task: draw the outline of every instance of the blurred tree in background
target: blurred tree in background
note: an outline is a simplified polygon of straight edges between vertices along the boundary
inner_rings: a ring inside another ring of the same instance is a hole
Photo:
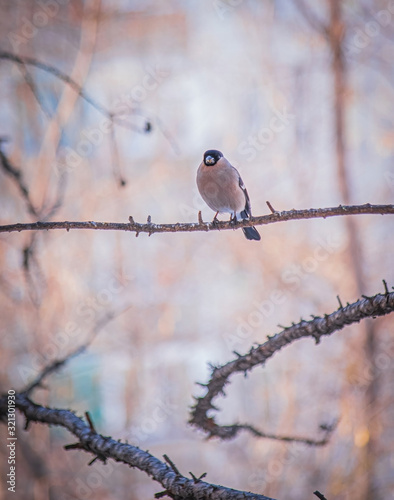
[[[47,390],[38,389],[34,399],[42,405],[90,412],[97,430],[148,450],[159,458],[166,452],[181,469],[207,474],[209,482],[279,498],[305,499],[317,488],[330,499],[386,499],[394,495],[394,402],[391,388],[394,374],[393,320],[390,315],[348,327],[344,332],[324,339],[318,347],[307,339],[293,344],[272,359],[266,368],[233,379],[220,405],[219,423],[247,422],[268,433],[319,437],[319,424],[340,420],[326,447],[315,447],[260,438],[244,433],[229,441],[209,440],[187,425],[193,395],[200,394],[194,383],[209,380],[209,363],[221,365],[279,330],[277,325],[335,311],[338,294],[344,303],[382,291],[382,279],[394,284],[393,258],[394,224],[391,216],[364,215],[261,226],[261,243],[246,242],[240,231],[146,235],[107,231],[41,231],[0,235],[1,347],[0,356],[2,392],[23,387],[49,363],[91,340],[89,348],[48,379]],[[357,2],[333,0],[212,0],[208,2],[71,0],[0,1],[0,127],[2,162],[0,173],[1,224],[54,220],[127,222],[130,215],[142,222],[150,214],[154,223],[196,222],[199,209],[206,222],[214,217],[196,192],[195,175],[205,149],[218,148],[240,170],[251,197],[254,216],[267,213],[266,199],[278,210],[367,203],[384,204],[392,202],[394,190],[394,64],[394,2],[387,0]],[[25,499],[152,498],[158,487],[147,476],[124,465],[95,463],[88,468],[86,453],[61,450],[71,437],[61,428],[33,425],[26,434],[22,417],[18,420],[17,495]],[[28,58],[57,69],[66,79],[44,67],[11,60],[5,53]],[[6,434],[1,425],[2,478],[8,472]],[[5,481],[0,486],[0,499],[8,497]]]

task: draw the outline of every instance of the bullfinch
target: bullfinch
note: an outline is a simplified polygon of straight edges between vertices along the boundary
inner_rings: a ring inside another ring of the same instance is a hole
[[[209,150],[204,153],[203,160],[200,165],[197,172],[197,183],[198,189],[203,199],[212,210],[216,212],[215,216],[213,220],[215,223],[218,213],[230,213],[230,220],[234,221],[249,219],[251,216],[251,205],[248,193],[239,173],[223,155],[219,150]],[[242,228],[245,236],[248,240],[259,240],[262,238],[254,226]]]

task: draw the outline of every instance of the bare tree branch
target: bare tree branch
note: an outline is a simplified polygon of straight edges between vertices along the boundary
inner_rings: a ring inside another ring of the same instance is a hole
[[[310,321],[301,320],[301,322],[285,329],[279,333],[271,337],[263,344],[251,348],[246,355],[238,355],[236,359],[222,366],[213,368],[211,379],[207,384],[200,384],[208,390],[205,396],[196,398],[197,403],[192,409],[190,423],[194,426],[203,430],[211,437],[215,436],[225,439],[233,438],[242,430],[246,430],[258,436],[288,441],[295,441],[313,445],[324,445],[335,426],[324,426],[325,436],[320,440],[313,440],[306,438],[290,438],[286,436],[274,436],[260,431],[249,425],[239,424],[221,426],[216,423],[214,417],[209,417],[208,412],[218,409],[213,405],[213,400],[220,395],[224,395],[224,388],[229,382],[230,376],[236,373],[246,373],[258,365],[262,365],[280,349],[298,339],[306,337],[313,337],[318,344],[322,336],[331,334],[347,325],[358,322],[363,318],[381,316],[391,313],[394,309],[394,292],[384,294],[378,294],[372,297],[366,297],[346,307],[341,307],[336,311],[323,317],[315,317]]]
[[[146,473],[166,489],[158,494],[157,498],[167,496],[176,499],[194,499],[220,500],[224,498],[238,500],[248,499],[253,500],[275,500],[267,496],[250,493],[212,484],[202,481],[204,474],[198,478],[191,473],[192,479],[187,478],[181,474],[175,465],[165,454],[163,463],[152,455],[135,446],[124,444],[111,438],[98,434],[88,412],[85,412],[87,423],[70,410],[43,407],[34,403],[29,397],[34,390],[41,385],[45,378],[56,371],[72,358],[84,351],[94,338],[97,333],[106,323],[126,310],[126,308],[118,313],[109,313],[96,324],[91,333],[90,339],[83,345],[72,351],[62,359],[55,360],[46,367],[42,371],[25,389],[15,395],[15,405],[26,418],[26,430],[30,422],[37,422],[61,426],[67,429],[78,438],[78,442],[64,446],[65,450],[84,450],[93,454],[95,458],[91,461],[89,465],[98,459],[105,463],[108,458],[130,465]],[[3,395],[0,399],[0,420],[5,420],[7,413],[7,395]]]
[[[40,219],[42,216],[43,220],[48,220],[53,217],[56,213],[63,205],[64,200],[66,191],[67,181],[67,174],[62,172],[59,176],[57,183],[55,198],[51,203],[46,199],[43,203],[40,209]],[[48,198],[48,196],[45,197]]]
[[[2,148],[2,144],[6,139],[0,137],[0,166],[6,174],[10,176],[17,186],[30,214],[45,221],[51,218],[61,207],[64,199],[66,184],[65,180],[66,178],[65,174],[61,175],[58,180],[56,197],[52,204],[47,203],[45,199],[40,208],[36,208],[31,198],[29,189],[25,183],[22,171],[14,166]],[[29,243],[22,249],[22,262],[23,272],[25,276],[31,299],[34,305],[38,307],[40,303],[40,291],[38,286],[36,286],[37,276],[40,283],[45,283],[39,262],[35,255],[36,239],[37,233],[33,233]],[[34,269],[36,276],[32,273]],[[26,72],[25,76],[30,75]],[[25,66],[22,67],[25,71]]]
[[[149,215],[146,223],[136,223],[132,217],[129,217],[129,223],[96,222],[92,221],[76,222],[67,221],[61,222],[49,222],[19,223],[0,226],[0,232],[19,232],[29,230],[43,230],[64,229],[68,230],[73,229],[111,230],[135,232],[137,237],[140,233],[147,233],[150,235],[154,233],[169,233],[178,232],[217,231],[234,229],[256,225],[264,225],[292,220],[323,218],[346,215],[367,214],[394,214],[394,205],[372,205],[368,203],[363,205],[345,206],[340,205],[336,207],[316,209],[309,209],[284,211],[234,222],[219,221],[214,223],[203,222],[200,213],[198,215],[198,223],[153,224]]]
[[[38,218],[42,217],[46,220],[53,216],[62,205],[64,199],[66,184],[66,178],[65,174],[60,175],[58,181],[56,197],[54,201],[50,206],[46,206],[46,200],[40,208],[36,208],[32,202],[29,189],[25,183],[23,177],[23,172],[18,168],[13,165],[11,161],[2,148],[2,143],[6,142],[6,138],[0,136],[0,166],[6,174],[10,176],[16,184],[27,206],[28,212],[32,215]]]
[[[51,114],[50,112],[47,108],[40,96],[34,80],[30,73],[28,71],[25,64],[20,64],[20,68],[25,81],[27,85],[30,89],[39,106],[46,117],[49,119],[51,118]]]
[[[22,250],[22,267],[30,297],[34,306],[38,308],[41,302],[41,289],[46,286],[46,281],[40,263],[35,254],[37,239],[36,237],[38,233],[34,232],[31,236],[30,241]]]
[[[60,176],[58,181],[56,197],[51,205],[47,204],[45,200],[40,208],[36,208],[31,198],[29,189],[25,183],[22,171],[14,166],[2,148],[2,143],[6,140],[0,137],[0,166],[6,174],[10,176],[17,186],[27,207],[28,212],[35,217],[43,219],[45,221],[51,218],[58,210],[62,206],[66,187],[65,176],[64,174]],[[36,284],[36,280],[43,284],[45,281],[39,262],[35,255],[36,239],[36,233],[33,233],[29,243],[22,250],[22,266],[31,299],[34,305],[38,307],[40,303],[40,289]]]
[[[38,216],[38,213],[31,200],[29,190],[24,181],[22,172],[16,167],[12,164],[2,149],[2,143],[6,141],[7,139],[3,137],[0,137],[0,165],[4,172],[8,175],[14,180],[17,185],[20,192],[27,206],[28,211],[31,215]]]
[[[41,371],[37,377],[20,393],[28,397],[37,387],[42,387],[44,379],[56,371],[63,366],[73,358],[85,351],[88,346],[90,342],[88,342],[80,346],[62,358],[53,361]]]
[[[22,392],[15,394],[15,405],[26,417],[26,428],[29,422],[38,422],[61,426],[67,429],[78,438],[78,442],[64,447],[68,450],[75,449],[84,450],[95,455],[93,461],[98,459],[104,462],[109,458],[125,463],[146,473],[166,489],[157,494],[157,498],[168,496],[175,499],[237,499],[272,500],[265,496],[231,489],[201,481],[205,474],[198,478],[191,473],[192,479],[184,477],[166,455],[164,463],[149,453],[129,444],[125,444],[97,433],[91,419],[87,417],[88,424],[70,410],[46,408],[36,404],[27,396],[42,383],[43,378],[64,364],[65,359],[56,361],[42,371],[40,376]],[[206,386],[209,392],[203,397],[197,399],[197,404],[193,409],[191,423],[209,433],[210,436],[218,436],[225,439],[233,437],[242,429],[250,431],[254,434],[272,438],[248,425],[218,426],[212,417],[207,418],[207,411],[215,409],[211,401],[220,394],[224,394],[223,389],[232,373],[246,372],[255,366],[263,363],[276,352],[299,338],[311,336],[318,342],[323,335],[328,335],[348,324],[357,322],[366,317],[373,317],[388,314],[394,310],[394,292],[389,293],[385,284],[386,293],[364,298],[344,308],[340,306],[338,310],[322,318],[316,317],[311,321],[302,320],[299,324],[286,328],[263,344],[250,350],[245,356],[238,356],[237,359],[221,367],[214,368],[211,380]],[[0,398],[0,419],[4,419],[7,413],[7,394]],[[326,438],[333,430],[333,426],[322,428],[326,433]],[[311,440],[297,439],[307,444],[317,444]],[[295,439],[282,436],[278,439],[289,441]],[[67,356],[75,355],[77,351]]]
[[[221,500],[225,499],[232,500],[274,500],[263,495],[255,494],[232,489],[208,483],[197,478],[190,479],[174,471],[172,467],[161,461],[149,453],[129,444],[125,444],[95,432],[93,426],[83,420],[70,410],[49,408],[38,405],[31,401],[24,393],[15,395],[15,405],[24,415],[28,422],[37,422],[64,427],[77,437],[78,443],[66,446],[65,449],[76,449],[85,450],[104,462],[110,458],[118,462],[124,463],[136,468],[152,477],[152,479],[160,483],[165,489],[165,495],[178,499],[190,499]],[[0,398],[0,418],[5,416],[7,412],[7,396]]]
[[[33,391],[38,387],[42,386],[44,379],[62,367],[73,358],[85,351],[96,337],[100,330],[105,327],[108,323],[128,310],[132,306],[128,306],[117,312],[111,311],[106,314],[100,319],[97,322],[90,331],[87,341],[82,345],[74,349],[62,358],[54,360],[45,367],[33,381],[28,384],[26,388],[21,391],[20,393],[26,396],[30,396]]]
[[[122,175],[122,170],[121,165],[119,161],[119,153],[114,128],[112,127],[110,131],[110,147],[112,159],[113,173],[115,178],[117,182],[120,187],[124,187],[127,183],[123,174]]]
[[[133,125],[128,122],[117,119],[117,115],[111,112],[105,107],[94,99],[76,82],[65,73],[53,66],[42,62],[34,58],[21,56],[5,51],[0,51],[0,59],[11,61],[23,67],[26,65],[30,65],[36,67],[53,75],[68,85],[83,99],[96,109],[100,113],[108,118],[114,123],[124,128],[142,133],[145,133],[150,131],[152,127],[151,123],[147,121],[142,129]]]

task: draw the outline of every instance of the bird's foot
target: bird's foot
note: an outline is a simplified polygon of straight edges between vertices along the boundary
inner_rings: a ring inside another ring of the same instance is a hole
[[[236,214],[231,214],[229,223],[233,225],[236,226],[238,222]]]
[[[212,221],[212,224],[215,225],[219,223],[219,219],[218,221],[217,216],[219,212],[216,212],[216,213]]]

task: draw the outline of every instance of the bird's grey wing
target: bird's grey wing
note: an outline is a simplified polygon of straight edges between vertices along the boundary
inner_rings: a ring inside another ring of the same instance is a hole
[[[251,217],[251,205],[249,196],[246,188],[241,177],[237,171],[239,179],[239,186],[242,191],[243,191],[245,198],[245,207],[243,211],[241,212],[241,216],[245,218]]]

